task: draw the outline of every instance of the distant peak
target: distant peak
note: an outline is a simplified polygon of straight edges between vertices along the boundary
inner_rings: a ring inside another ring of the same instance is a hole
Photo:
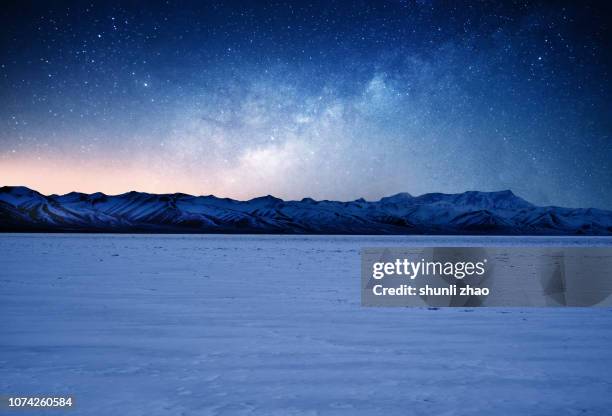
[[[480,209],[489,209],[493,208],[506,209],[518,209],[532,207],[533,205],[521,198],[515,195],[510,189],[499,191],[468,191],[461,193],[452,194],[434,193],[425,194],[416,198],[421,203],[435,203],[458,206],[469,207]]]
[[[30,189],[30,188],[23,186],[4,186],[0,187],[0,192],[5,193],[9,193],[17,195],[21,195],[37,193],[39,193],[35,191]]]
[[[265,195],[267,196],[258,197],[248,200],[248,202],[261,202],[274,203],[283,202],[283,200],[279,198],[275,197],[271,195]]]
[[[509,189],[505,189],[507,190],[493,191],[478,191],[474,190],[468,191],[462,193],[454,194],[439,194],[442,195],[490,195],[506,197],[516,197],[516,195]]]
[[[505,195],[509,197],[514,197],[516,196],[513,192],[512,190],[508,189],[495,192],[495,193],[502,195]]]
[[[146,196],[148,197],[152,195],[146,192],[141,192],[133,191],[126,192],[117,196],[133,198],[140,196]]]
[[[413,197],[410,193],[406,192],[401,192],[403,193],[398,193],[390,196],[381,198],[379,202],[386,202],[397,203],[405,201],[408,201],[413,199]]]

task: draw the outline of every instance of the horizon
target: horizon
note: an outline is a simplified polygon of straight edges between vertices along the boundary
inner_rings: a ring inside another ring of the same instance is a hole
[[[63,195],[44,195],[27,187],[0,187],[0,213],[4,219],[0,227],[0,232],[91,232],[269,234],[339,234],[352,235],[367,234],[380,235],[415,234],[438,235],[599,235],[608,236],[612,234],[612,211],[584,207],[538,206],[516,195],[510,190],[491,192],[472,191],[456,194],[433,193],[416,196],[402,193],[375,200],[366,201],[362,198],[348,201],[303,199],[299,200],[285,200],[269,195],[243,200],[217,197],[213,195],[197,196],[182,193],[160,194],[132,191],[118,195],[71,193]]]
[[[38,193],[46,197],[59,197],[68,195],[73,193],[91,196],[95,194],[101,194],[107,197],[115,197],[125,195],[131,193],[145,194],[161,196],[184,195],[189,197],[202,198],[211,197],[224,200],[228,199],[238,202],[249,202],[256,199],[269,198],[279,199],[284,202],[302,202],[305,200],[312,200],[316,202],[334,202],[345,203],[361,201],[362,200],[369,203],[379,202],[383,199],[403,195],[407,195],[412,198],[420,198],[425,196],[438,194],[450,196],[471,193],[496,194],[509,193],[513,196],[537,207],[549,207],[575,209],[600,209],[606,211],[605,209],[595,207],[579,206],[574,207],[570,206],[553,205],[538,205],[509,189],[504,189],[487,191],[477,190],[468,190],[461,192],[448,193],[440,192],[429,192],[421,194],[413,194],[409,192],[399,192],[388,195],[384,195],[377,199],[369,199],[361,197],[343,200],[337,199],[318,199],[307,196],[296,199],[287,199],[271,194],[261,195],[246,199],[239,199],[212,194],[193,194],[182,192],[160,192],[162,193],[133,190],[126,191],[114,194],[109,194],[101,191],[89,192],[83,192],[74,190],[66,193],[45,193],[31,187],[23,185],[0,185],[0,189],[5,188],[24,188]]]

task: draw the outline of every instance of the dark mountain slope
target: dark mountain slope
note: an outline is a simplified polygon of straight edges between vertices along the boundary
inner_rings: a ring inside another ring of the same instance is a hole
[[[467,192],[460,194],[427,194],[416,197],[403,193],[373,201],[358,200],[348,202],[318,201],[308,198],[298,201],[286,201],[270,196],[241,201],[211,196],[193,196],[179,193],[162,195],[134,192],[111,196],[100,193],[88,194],[74,192],[64,195],[44,195],[25,187],[6,187],[0,187],[0,231],[108,232],[252,233],[309,234],[438,234],[551,235],[612,235],[612,212],[594,209],[574,209],[555,207],[537,207],[508,191],[494,192]]]

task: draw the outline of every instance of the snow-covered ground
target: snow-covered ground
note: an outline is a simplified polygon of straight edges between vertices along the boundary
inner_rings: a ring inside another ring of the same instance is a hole
[[[381,246],[487,244],[612,244],[610,239],[535,238],[343,237],[128,235],[4,235],[0,236],[0,395],[70,395],[76,398],[71,415],[290,415],[294,414],[353,415],[600,415],[612,413],[612,309],[446,309],[364,308],[360,306],[359,250],[363,247]],[[51,409],[33,414],[63,414]],[[4,414],[31,414],[23,411],[8,412]]]

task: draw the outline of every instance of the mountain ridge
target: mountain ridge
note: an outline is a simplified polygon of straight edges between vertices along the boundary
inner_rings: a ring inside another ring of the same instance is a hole
[[[0,190],[0,232],[105,232],[190,233],[327,234],[438,234],[531,235],[612,235],[612,212],[593,208],[567,208],[552,206],[537,206],[516,195],[510,190],[490,192],[472,191],[454,194],[432,193],[415,196],[408,193],[399,193],[370,202],[362,198],[343,202],[308,198],[287,201],[268,195],[241,201],[213,196],[195,196],[183,193],[159,194],[132,191],[117,195],[109,195],[99,192],[91,193],[72,192],[62,195],[45,195],[24,186],[2,186]]]

